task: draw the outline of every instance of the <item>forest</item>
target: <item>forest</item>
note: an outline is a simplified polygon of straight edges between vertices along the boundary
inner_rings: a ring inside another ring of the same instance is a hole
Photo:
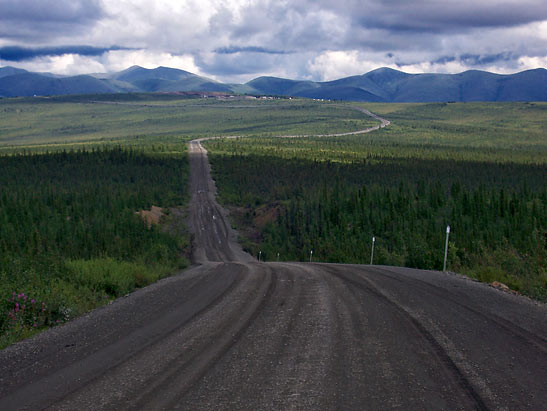
[[[169,207],[183,206],[187,200],[188,163],[184,144],[151,148],[147,151],[119,146],[61,151],[37,154],[23,152],[0,158],[0,295],[0,347],[32,334],[44,328],[61,323],[156,280],[188,265],[184,254],[189,238],[184,229],[169,221]],[[165,208],[168,231],[154,224],[150,226],[135,212],[149,209],[153,205]]]
[[[188,166],[186,142],[195,137],[222,135],[258,135],[319,134],[351,131],[372,126],[376,123],[353,108],[307,100],[278,99],[265,101],[240,97],[230,100],[207,99],[171,94],[146,94],[94,95],[0,99],[0,270],[0,348],[49,327],[66,321],[165,276],[174,274],[187,265],[190,239],[184,225],[187,200]],[[161,206],[165,214],[158,225],[147,226],[135,212]]]
[[[540,300],[547,301],[546,245],[547,237],[547,103],[359,104],[280,99],[271,101],[191,99],[175,95],[80,96],[0,100],[0,299],[0,348],[51,326],[57,325],[187,266],[190,239],[183,222],[189,171],[186,142],[195,137],[238,135],[235,139],[209,140],[206,145],[222,203],[228,207],[245,249],[269,261],[308,261],[313,250],[313,261],[370,263],[372,236],[376,238],[373,263],[442,270],[446,225],[451,226],[447,269],[487,282],[500,281],[519,292]],[[355,109],[364,107],[392,121],[389,127],[371,133],[338,137],[278,137],[297,136],[338,133],[368,128],[378,123]],[[165,212],[160,225],[149,225],[135,213],[158,206]]]
[[[231,207],[233,218],[247,250],[268,260],[309,260],[311,250],[315,261],[354,263],[370,263],[372,236],[375,240],[374,264],[398,265],[426,269],[442,269],[447,224],[451,227],[447,269],[487,282],[499,281],[519,292],[541,300],[547,300],[546,258],[547,254],[547,163],[545,133],[545,104],[540,117],[533,117],[538,107],[523,104],[497,107],[481,104],[474,105],[484,112],[479,117],[464,104],[448,105],[453,112],[440,115],[447,105],[377,105],[377,112],[392,110],[391,116],[401,123],[364,136],[325,138],[272,139],[259,137],[206,142],[222,202]],[[510,138],[511,128],[496,121],[510,118],[517,108],[532,118],[528,128],[513,124],[522,138]],[[484,138],[478,138],[471,131],[478,118],[482,123]],[[432,117],[436,127],[422,120]],[[454,116],[454,110],[469,115]],[[404,135],[404,129],[413,130]]]

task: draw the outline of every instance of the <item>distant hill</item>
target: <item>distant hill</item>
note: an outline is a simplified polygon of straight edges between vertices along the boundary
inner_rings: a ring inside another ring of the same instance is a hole
[[[142,92],[177,92],[196,91],[289,96],[336,100],[381,102],[498,101],[547,101],[547,70],[541,68],[508,75],[502,75],[482,71],[472,70],[457,74],[410,74],[387,68],[381,68],[362,75],[348,77],[328,82],[319,82],[295,80],[272,77],[260,77],[243,84],[225,84],[182,70],[165,67],[150,69],[134,66],[120,72],[110,74],[86,75],[71,77],[54,76],[50,74],[33,73],[11,67],[0,68],[0,96],[9,97],[18,96]]]
[[[510,75],[502,75],[473,70],[458,74],[409,74],[387,68],[381,68],[359,76],[354,76],[328,82],[297,81],[268,77],[262,77],[251,81],[245,85],[259,94],[273,94],[326,99],[333,99],[357,101],[390,102],[487,101],[547,101],[547,69],[536,69]]]
[[[27,71],[25,70],[11,67],[7,66],[9,67],[4,67],[0,68],[0,78],[14,75],[16,74],[20,74],[27,73]]]
[[[310,81],[303,81],[291,80],[273,77],[259,77],[245,84],[245,85],[258,94],[283,95],[298,96],[300,93],[315,89],[321,86],[317,83]]]
[[[121,81],[132,85],[142,92],[164,92],[187,91],[213,91],[230,92],[233,90],[228,86],[183,70],[176,69],[165,67],[159,67],[155,69],[147,69],[137,66],[133,66],[128,69],[110,76],[110,79]]]
[[[60,78],[51,77],[39,74],[26,72],[28,73],[16,74],[9,76],[0,77],[0,96],[9,97],[21,96],[46,95],[85,94],[92,93],[114,93],[122,91],[120,88],[115,87],[108,82],[86,75],[70,77]]]

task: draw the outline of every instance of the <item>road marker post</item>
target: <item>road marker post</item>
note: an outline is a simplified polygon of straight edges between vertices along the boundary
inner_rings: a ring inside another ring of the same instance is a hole
[[[310,250],[310,259],[309,261],[311,264],[312,260],[313,250]]]
[[[278,251],[277,256],[277,262],[279,262],[279,258],[280,254]]]
[[[261,253],[263,252],[259,251],[258,260],[260,263],[261,259]]]
[[[450,227],[451,226],[447,225],[446,232],[446,239],[444,256],[443,271],[444,272],[446,272],[447,256],[449,239]]]
[[[373,235],[372,240],[371,254],[370,265],[374,264],[373,263],[374,250],[375,240],[375,235],[374,237]]]

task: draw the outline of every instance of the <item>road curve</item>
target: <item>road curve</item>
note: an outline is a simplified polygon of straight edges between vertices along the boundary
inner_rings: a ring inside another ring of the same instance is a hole
[[[454,275],[437,272],[377,266],[309,263],[260,263],[242,251],[222,209],[215,200],[215,189],[205,151],[198,140],[190,144],[191,182],[190,226],[193,233],[193,266],[177,276],[160,281],[81,318],[0,351],[0,409],[109,409],[190,409],[195,410],[246,409],[359,410],[368,409],[545,409],[547,398],[547,307]]]

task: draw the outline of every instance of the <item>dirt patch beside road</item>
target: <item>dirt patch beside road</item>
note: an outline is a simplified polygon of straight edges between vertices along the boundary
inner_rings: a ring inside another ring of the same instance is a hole
[[[156,206],[152,206],[150,210],[141,210],[136,213],[137,214],[146,222],[149,228],[154,224],[155,225],[159,224],[161,220],[161,219],[165,214],[162,208]]]

